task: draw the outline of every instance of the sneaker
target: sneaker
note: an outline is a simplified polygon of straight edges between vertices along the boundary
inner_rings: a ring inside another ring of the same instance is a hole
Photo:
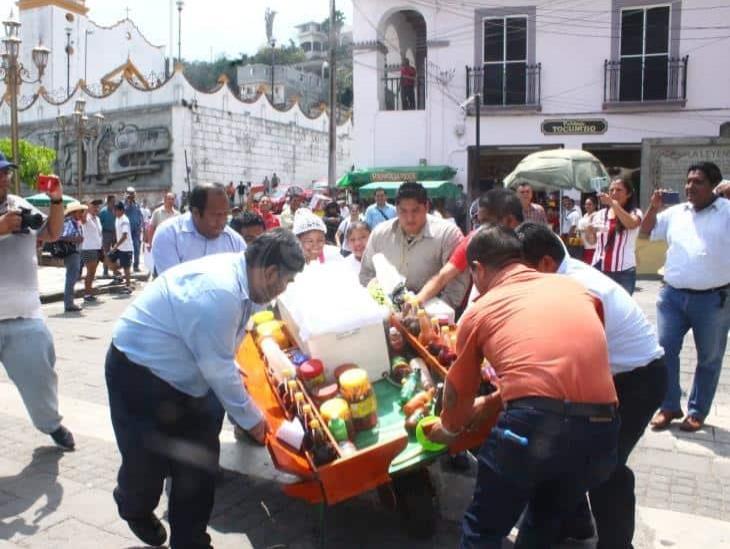
[[[154,514],[150,514],[149,517],[142,519],[126,520],[131,531],[142,541],[148,545],[156,547],[163,545],[167,539],[167,532],[159,519]]]
[[[76,305],[71,305],[73,306],[65,307],[65,312],[67,313],[74,312],[78,312],[82,311],[82,308]]]
[[[120,291],[121,294],[126,294],[128,295],[133,293],[133,292],[132,288],[128,287],[124,286],[126,287],[121,288]]]
[[[74,438],[71,432],[62,425],[50,434],[51,437],[57,446],[61,448],[66,451],[73,451],[75,448],[75,443]]]
[[[85,295],[83,299],[85,303],[86,302],[97,302],[98,300],[95,296],[91,295]]]
[[[113,276],[112,281],[113,284],[121,284],[125,281],[124,280],[121,276],[115,276],[117,275]]]

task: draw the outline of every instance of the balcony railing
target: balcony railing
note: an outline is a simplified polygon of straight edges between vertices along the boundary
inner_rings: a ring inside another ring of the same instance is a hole
[[[541,103],[541,64],[511,63],[503,64],[488,64],[481,67],[466,67],[466,93],[467,99],[476,93],[481,93],[482,104],[486,107],[498,107],[507,108],[522,107],[539,108]]]
[[[665,56],[647,56],[645,57],[624,58],[619,61],[605,60],[604,65],[604,104],[638,103],[657,102],[685,102],[687,92],[687,76],[688,56],[681,58],[669,58]]]
[[[416,77],[415,87],[402,86],[402,81],[400,76],[396,77],[387,77],[383,78],[384,90],[384,110],[391,111],[414,110],[425,110],[425,79],[421,76]]]

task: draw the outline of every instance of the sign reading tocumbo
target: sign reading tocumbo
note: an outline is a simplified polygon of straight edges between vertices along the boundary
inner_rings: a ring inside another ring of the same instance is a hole
[[[607,130],[608,125],[605,119],[550,119],[542,121],[541,130],[544,135],[581,135],[604,134]]]

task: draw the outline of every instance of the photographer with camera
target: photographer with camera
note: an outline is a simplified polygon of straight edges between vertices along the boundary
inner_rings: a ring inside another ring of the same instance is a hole
[[[55,241],[60,237],[64,219],[61,185],[57,183],[48,193],[51,200],[50,213],[47,219],[25,200],[8,192],[12,181],[11,170],[18,168],[0,153],[0,294],[4,297],[0,303],[0,360],[18,389],[34,424],[39,430],[50,435],[56,444],[66,450],[73,450],[75,446],[72,434],[62,425],[58,407],[54,344],[41,312],[37,272],[36,240]]]

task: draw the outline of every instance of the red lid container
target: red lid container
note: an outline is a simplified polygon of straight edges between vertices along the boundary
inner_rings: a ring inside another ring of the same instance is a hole
[[[298,374],[302,381],[307,381],[316,379],[324,374],[324,365],[319,359],[310,359],[299,366]]]
[[[320,388],[315,392],[314,397],[315,402],[319,406],[326,401],[336,397],[338,395],[339,389],[337,384],[329,384],[331,385],[324,386]]]

